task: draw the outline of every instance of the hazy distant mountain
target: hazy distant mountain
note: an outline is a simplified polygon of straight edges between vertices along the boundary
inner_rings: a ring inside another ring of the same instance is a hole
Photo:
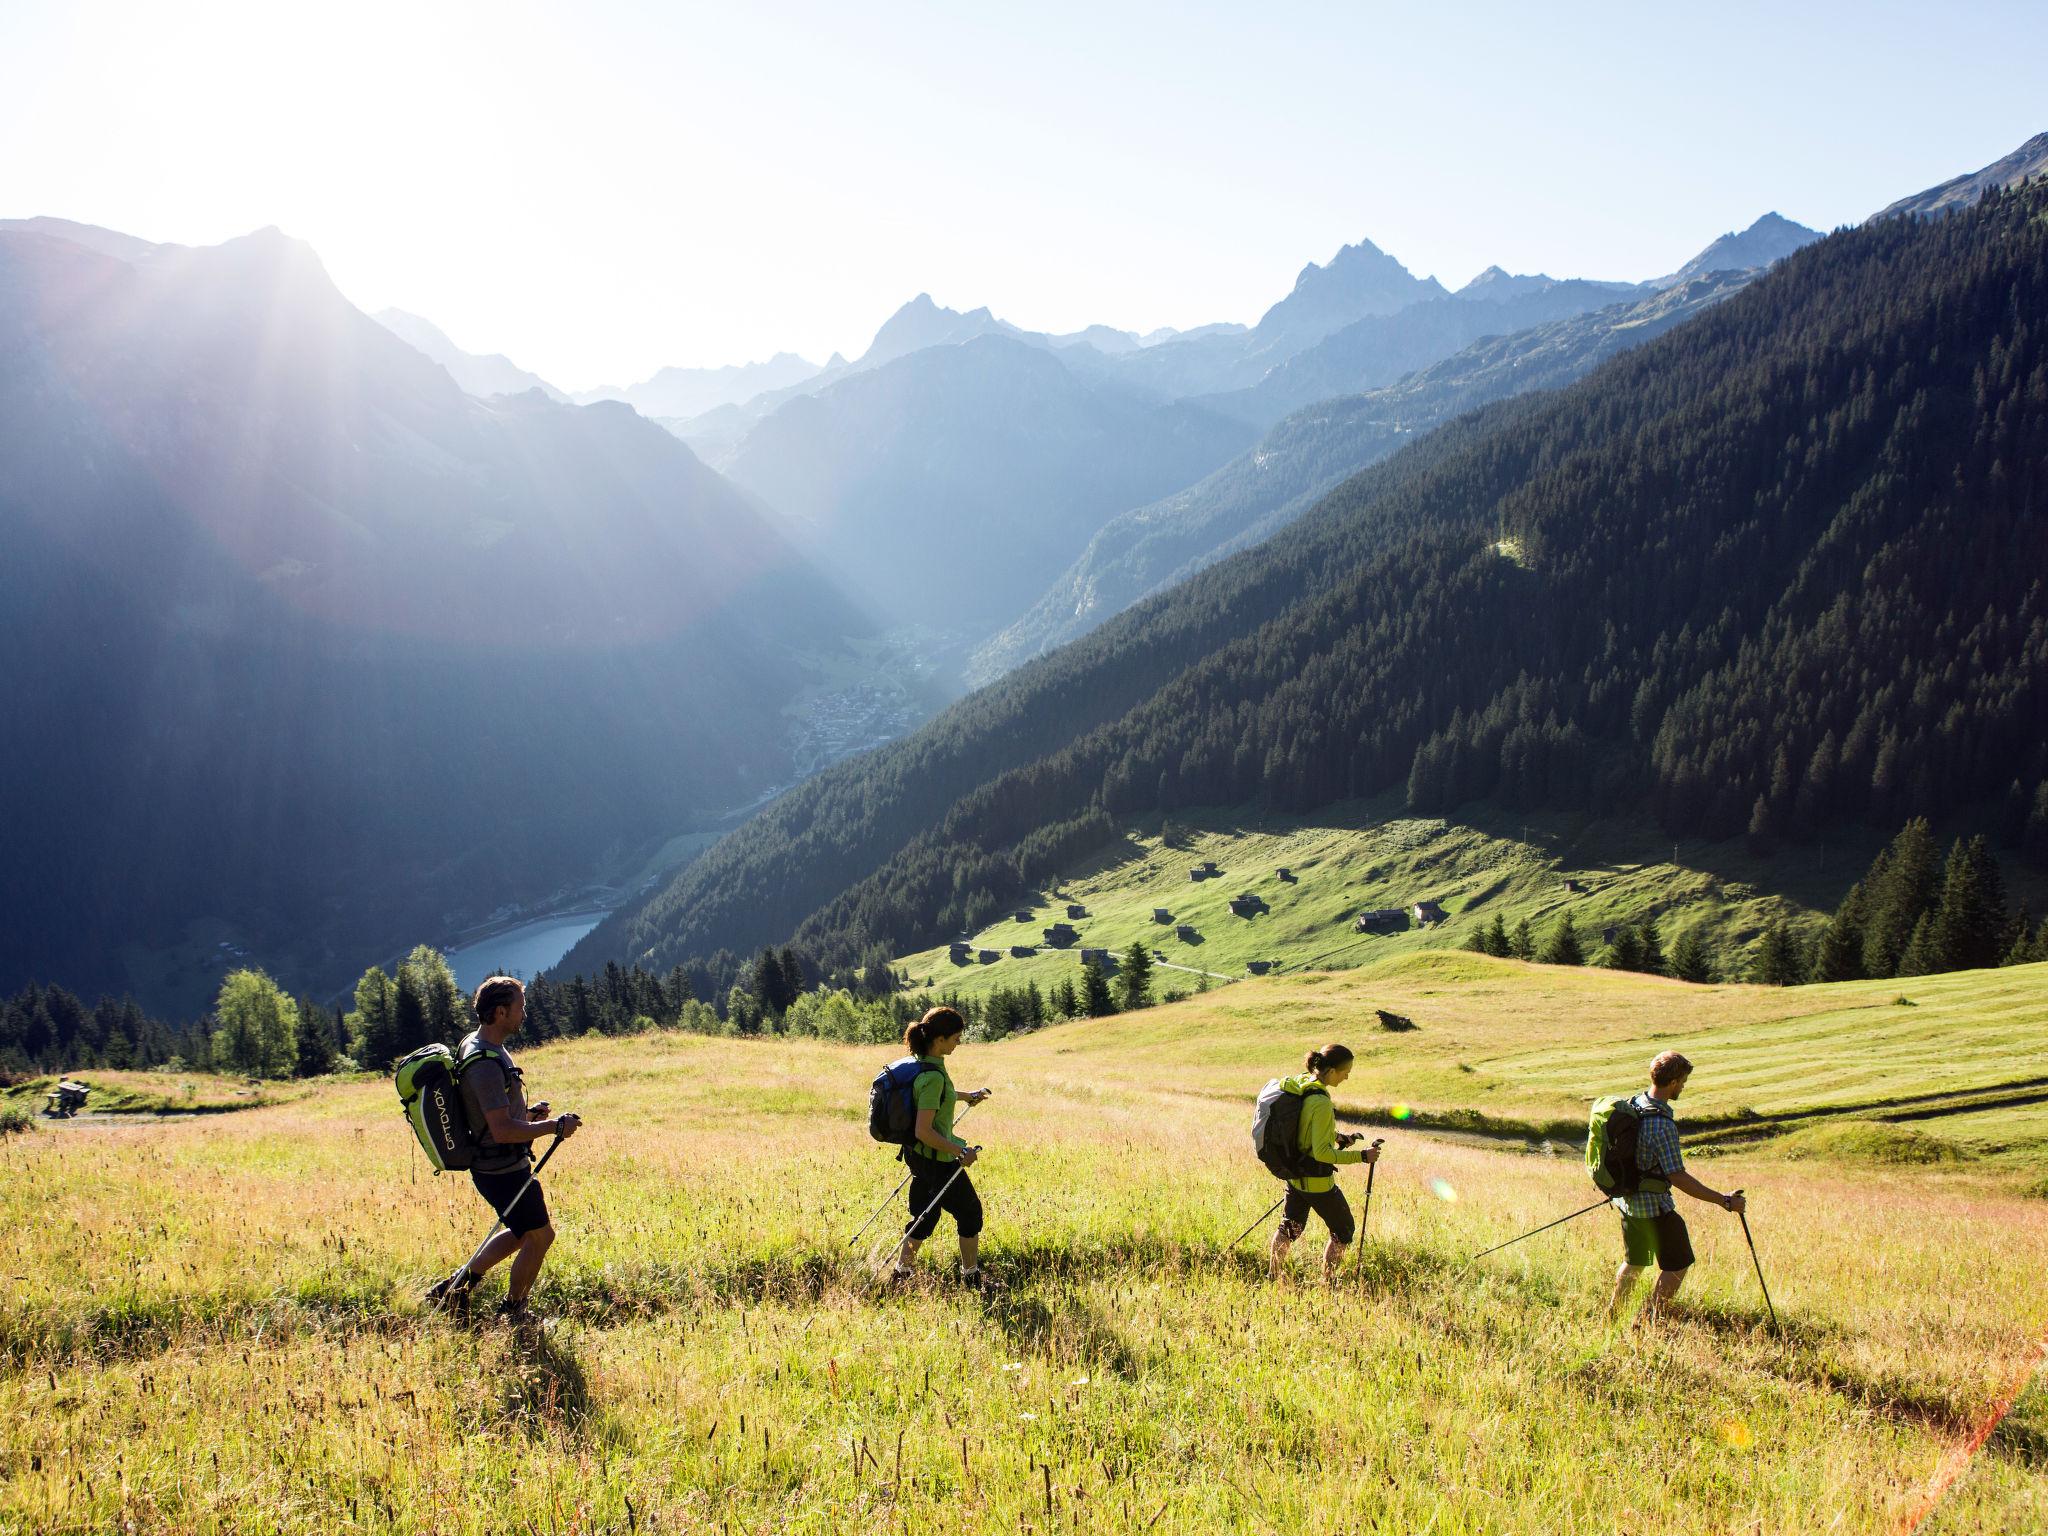
[[[927,346],[880,367],[854,372],[816,394],[792,398],[750,431],[728,464],[728,473],[803,530],[798,542],[889,615],[980,638],[1014,616],[1041,591],[1107,517],[1199,478],[1248,444],[1246,428],[1194,406],[1159,403],[1116,385],[1075,375],[1055,352],[1008,336],[984,334],[964,344]]]
[[[665,367],[641,383],[623,389],[609,386],[576,394],[576,402],[585,404],[609,400],[624,401],[649,418],[690,418],[722,407],[741,405],[766,392],[787,389],[817,377],[824,370],[800,356],[783,351],[764,362],[708,368]]]
[[[21,228],[0,232],[0,647],[0,718],[19,749],[0,754],[9,853],[0,880],[0,990],[37,975],[193,1008],[219,977],[178,949],[233,934],[291,985],[335,985],[392,949],[512,902],[575,887],[680,827],[785,781],[793,758],[783,706],[809,679],[794,652],[821,653],[864,623],[733,488],[669,435],[622,406],[563,407],[534,392],[475,400],[439,366],[346,303],[310,249],[269,230],[208,249],[135,248],[110,235],[84,242]]]
[[[1228,555],[1261,542],[1309,509],[1336,485],[1452,417],[1493,400],[1572,382],[1612,356],[1657,335],[1739,290],[1757,273],[1718,273],[1595,311],[1485,340],[1380,390],[1314,404],[1283,420],[1247,451],[1191,487],[1114,518],[1091,540],[1082,555],[1021,618],[975,651],[966,673],[976,687],[1093,629],[1132,605],[1176,584]]]
[[[1946,213],[1975,204],[1990,187],[2006,187],[2048,173],[2048,131],[2030,138],[2015,151],[1977,172],[1964,174],[1887,206],[1873,217],[1878,218],[1908,213],[1923,215]]]
[[[465,392],[480,398],[539,389],[549,398],[564,403],[569,397],[538,376],[521,369],[502,354],[480,355],[464,352],[430,321],[400,309],[388,307],[371,318],[446,369]]]
[[[1327,265],[1309,264],[1302,269],[1291,292],[1267,311],[1251,334],[1251,349],[1258,353],[1290,355],[1363,318],[1387,315],[1424,301],[1444,296],[1446,291],[1434,278],[1416,279],[1401,263],[1367,240],[1340,249]]]
[[[1500,303],[1542,293],[1558,286],[1559,280],[1544,274],[1510,274],[1496,265],[1490,266],[1457,291],[1455,297],[1462,300]],[[1605,292],[1616,299],[1640,293],[1645,285],[1614,281],[1576,280],[1588,291]]]
[[[1723,234],[1673,274],[1651,280],[1650,287],[1666,288],[1710,272],[1765,268],[1821,237],[1821,233],[1771,212],[1756,220],[1747,230]]]
[[[1199,398],[1202,402],[1263,428],[1314,402],[1379,388],[1455,353],[1484,336],[1502,335],[1608,306],[1629,287],[1581,280],[1515,279],[1503,276],[1504,281],[1354,322],[1271,368],[1250,389]]]

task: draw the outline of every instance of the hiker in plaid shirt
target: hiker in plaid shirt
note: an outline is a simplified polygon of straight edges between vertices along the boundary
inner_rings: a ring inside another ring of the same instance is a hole
[[[1716,1192],[1684,1170],[1672,1103],[1682,1094],[1693,1065],[1677,1051],[1666,1051],[1651,1063],[1651,1088],[1630,1100],[1640,1117],[1636,1162],[1644,1178],[1637,1192],[1613,1201],[1622,1213],[1625,1259],[1618,1272],[1608,1314],[1611,1321],[1620,1315],[1644,1269],[1654,1260],[1660,1270],[1650,1301],[1649,1314],[1653,1320],[1678,1292],[1694,1257],[1685,1222],[1676,1209],[1671,1190],[1675,1188],[1736,1213],[1746,1209],[1743,1195]]]

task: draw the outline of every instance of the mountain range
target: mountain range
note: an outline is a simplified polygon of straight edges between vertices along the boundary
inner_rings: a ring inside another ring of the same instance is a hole
[[[1485,339],[1383,388],[1320,402],[1283,419],[1248,450],[1192,486],[1110,520],[1026,614],[977,649],[966,670],[969,682],[977,687],[1092,630],[1107,619],[1225,557],[1271,536],[1347,478],[1466,410],[1508,396],[1569,384],[1620,351],[1641,344],[1737,291],[1757,272],[1718,272],[1598,310]]]
[[[233,936],[300,984],[340,985],[377,954],[633,865],[633,852],[789,779],[792,746],[784,705],[813,680],[810,662],[868,624],[741,493],[627,406],[563,406],[534,391],[483,401],[340,296],[310,249],[269,230],[204,249],[43,226],[0,229],[0,557],[12,594],[0,607],[0,718],[33,749],[0,760],[11,842],[0,915],[8,934],[0,988],[54,973],[195,1008],[214,980],[194,959]]]
[[[372,316],[378,323],[447,370],[458,386],[470,395],[482,398],[536,389],[552,400],[566,403],[569,397],[539,376],[522,369],[502,354],[479,355],[465,352],[430,321],[400,309],[387,308]]]
[[[2048,186],[1998,195],[1943,221],[1885,220],[1835,234],[1568,387],[1482,406],[1346,482],[1270,540],[1220,562],[961,702],[903,741],[820,774],[712,849],[665,889],[592,932],[564,967],[627,956],[664,968],[792,940],[831,975],[980,927],[1023,893],[1115,845],[1120,826],[1184,806],[1264,805],[1293,813],[1404,784],[1418,814],[1439,814],[1477,797],[1515,806],[1651,813],[1676,836],[1811,839],[1848,820],[1891,828],[1911,814],[1962,816],[2010,841],[2048,806],[2048,624],[2036,574],[2048,565],[2039,506],[2048,495],[2047,337],[2027,318],[2048,309]]]

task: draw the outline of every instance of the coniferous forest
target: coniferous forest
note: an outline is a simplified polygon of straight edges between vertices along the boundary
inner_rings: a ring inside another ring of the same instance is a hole
[[[1481,796],[1515,807],[1650,809],[1671,833],[1792,845],[1848,823],[1892,832],[1911,818],[1969,813],[2004,851],[2048,860],[2048,282],[2048,188],[2035,184],[1938,222],[1898,217],[1843,231],[1794,255],[1743,293],[1565,390],[1475,412],[1340,487],[1302,522],[963,702],[911,737],[820,775],[727,839],[651,900],[596,930],[563,965],[565,974],[623,955],[660,970],[790,939],[826,971],[868,965],[984,923],[1016,891],[1106,842],[1120,816],[1242,801],[1295,812],[1405,784],[1415,809],[1439,813]]]

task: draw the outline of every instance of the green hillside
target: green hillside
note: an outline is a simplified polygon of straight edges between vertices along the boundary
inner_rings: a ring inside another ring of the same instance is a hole
[[[1186,971],[1162,970],[1156,991],[1194,991],[1199,971],[1218,979],[1245,977],[1250,961],[1267,961],[1275,972],[1348,968],[1419,950],[1458,947],[1499,914],[1510,929],[1526,917],[1540,938],[1569,910],[1593,959],[1605,927],[1658,915],[1667,949],[1681,930],[1700,924],[1728,974],[1741,975],[1746,949],[1773,919],[1816,924],[1869,862],[1874,838],[1766,860],[1751,857],[1740,843],[1672,842],[1652,827],[1577,815],[1511,813],[1469,806],[1454,819],[1409,816],[1396,793],[1301,818],[1258,813],[1241,808],[1186,812],[1133,824],[1112,848],[1017,904],[1032,919],[1018,923],[1011,911],[969,937],[975,951],[997,950],[996,962],[956,965],[946,945],[903,956],[898,965],[915,980],[967,996],[1035,980],[1042,988],[1078,974],[1081,947],[1123,950],[1140,939]],[[1440,902],[1448,920],[1374,935],[1354,932],[1353,920],[1362,909],[1408,909],[1424,899]],[[1042,930],[1068,920],[1081,937],[1067,950],[1047,946]],[[1266,908],[1247,918],[1233,914],[1230,902],[1245,892],[1259,896]],[[1213,859],[1220,874],[1192,882],[1188,870]],[[1067,920],[1068,903],[1085,906],[1087,917]],[[1010,955],[1016,944],[1037,947],[1029,959]],[[1177,936],[1181,923],[1194,926],[1196,942]],[[1173,914],[1168,924],[1154,920],[1159,907]]]

